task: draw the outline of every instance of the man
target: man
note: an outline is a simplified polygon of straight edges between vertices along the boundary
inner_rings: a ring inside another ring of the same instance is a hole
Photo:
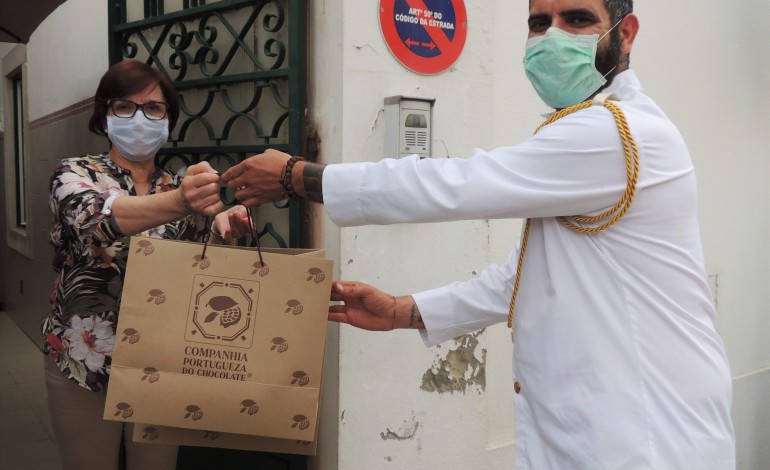
[[[521,249],[514,249],[507,264],[490,266],[472,280],[396,299],[360,282],[337,282],[334,288],[329,319],[367,329],[419,328],[429,346],[505,320],[518,282],[513,323],[516,424],[516,469],[734,469],[734,437],[730,419],[731,377],[723,345],[714,328],[715,311],[706,280],[698,227],[696,183],[688,151],[678,131],[642,89],[628,62],[639,24],[630,0],[531,0],[525,71],[543,100],[556,109],[570,107],[601,92],[609,93],[620,114],[602,105],[570,109],[520,145],[476,152],[468,159],[419,159],[415,156],[398,160],[326,166],[302,162],[274,150],[251,158],[227,171],[222,177],[247,206],[295,195],[325,204],[332,221],[343,226],[488,218],[529,218]],[[618,127],[626,119],[631,137],[619,137]]]

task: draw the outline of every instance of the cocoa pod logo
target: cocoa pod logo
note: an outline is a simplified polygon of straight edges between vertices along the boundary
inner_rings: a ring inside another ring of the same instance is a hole
[[[300,386],[308,385],[310,378],[305,371],[295,371],[292,375],[293,379],[291,380],[291,384],[296,384]]]
[[[272,350],[270,351],[277,350],[277,352],[282,353],[288,350],[289,346],[288,342],[283,338],[281,337],[276,337],[272,339],[273,346],[269,349]]]
[[[166,295],[162,290],[158,289],[153,289],[148,292],[149,297],[147,300],[148,303],[154,301],[155,305],[159,305],[166,301]]]
[[[242,409],[241,407],[240,413],[246,412],[250,415],[253,415],[257,413],[259,409],[257,403],[250,399],[246,399],[241,402]]]
[[[203,270],[209,267],[210,265],[210,260],[207,258],[203,258],[200,254],[193,256],[194,262],[192,266],[193,267],[199,267],[199,269]]]
[[[184,417],[185,419],[190,418],[194,421],[200,420],[203,416],[203,412],[199,406],[193,405],[188,405],[185,409],[186,413]]]
[[[295,315],[301,314],[304,308],[300,301],[292,299],[286,302],[286,306],[285,313],[291,313]]]
[[[143,434],[142,439],[147,440],[155,440],[159,437],[159,433],[157,429],[153,427],[149,426],[143,429]]]
[[[314,281],[315,283],[319,283],[325,280],[325,275],[324,273],[321,269],[317,268],[312,268],[307,271],[308,276],[307,281]]]
[[[154,247],[151,242],[150,242],[146,240],[140,240],[137,244],[139,248],[136,251],[136,253],[142,253],[146,256],[152,254],[154,251]]]
[[[268,275],[270,270],[268,265],[263,265],[258,261],[259,262],[255,262],[252,266],[256,269],[253,270],[251,274],[257,274],[261,277]]]
[[[123,342],[129,341],[129,344],[135,344],[140,340],[140,336],[138,331],[132,328],[128,328],[122,331],[124,337],[120,340]]]
[[[158,381],[160,377],[160,373],[156,369],[151,367],[148,367],[143,369],[144,375],[141,380],[143,381],[147,379],[149,383],[153,383]]]
[[[213,431],[205,431],[203,435],[203,439],[209,439],[213,441],[214,440],[218,439],[220,436],[219,432]]]
[[[125,419],[130,418],[133,414],[133,410],[131,405],[124,402],[120,402],[115,407],[117,411],[115,412],[114,416],[120,416]]]
[[[310,426],[310,422],[309,418],[303,415],[295,415],[293,418],[293,423],[290,428],[297,428],[301,430],[305,430]]]
[[[227,296],[215,296],[205,305],[214,310],[205,317],[204,322],[207,323],[214,321],[219,316],[221,326],[226,328],[239,322],[241,318],[241,310],[236,301]]]

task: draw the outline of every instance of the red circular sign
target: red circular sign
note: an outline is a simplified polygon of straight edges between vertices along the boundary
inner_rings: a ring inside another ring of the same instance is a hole
[[[463,49],[467,34],[467,17],[463,0],[380,0],[380,25],[383,35],[390,50],[399,62],[412,71],[423,74],[435,74],[445,71],[456,61]]]

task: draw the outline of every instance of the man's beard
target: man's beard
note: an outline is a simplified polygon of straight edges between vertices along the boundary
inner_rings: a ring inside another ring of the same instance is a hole
[[[621,70],[620,64],[621,58],[621,44],[620,31],[617,28],[610,33],[610,42],[608,46],[598,47],[595,60],[595,65],[598,72],[606,78],[607,82],[603,88],[607,87],[611,84],[613,79]]]

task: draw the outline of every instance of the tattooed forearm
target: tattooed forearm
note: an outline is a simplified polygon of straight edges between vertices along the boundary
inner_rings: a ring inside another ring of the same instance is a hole
[[[410,311],[410,315],[409,326],[411,328],[415,328],[424,329],[425,325],[422,319],[420,314],[417,312],[417,308],[416,303],[412,303]]]
[[[308,200],[319,203],[323,203],[322,179],[325,165],[312,163],[308,163],[304,166],[303,173],[303,179],[305,196]]]

